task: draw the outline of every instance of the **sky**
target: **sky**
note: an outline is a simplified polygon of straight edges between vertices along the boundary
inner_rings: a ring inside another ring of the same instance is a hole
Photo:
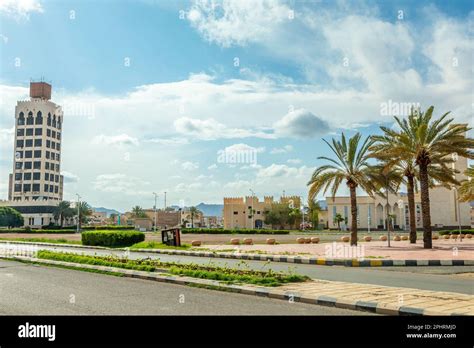
[[[317,157],[331,155],[323,139],[339,138],[342,132],[349,136],[359,132],[366,136],[380,133],[380,125],[393,127],[393,115],[405,116],[411,104],[425,108],[434,105],[436,117],[450,111],[456,122],[473,124],[474,8],[471,1],[334,1],[314,0],[164,1],[88,0],[84,1],[0,0],[0,200],[7,197],[8,175],[12,170],[15,101],[27,99],[29,80],[43,79],[53,84],[52,101],[64,107],[61,173],[65,176],[64,199],[73,200],[78,192],[89,204],[125,211],[136,205],[148,208],[154,205],[154,192],[158,193],[158,207],[162,206],[166,190],[168,204],[191,206],[201,202],[222,203],[224,197],[251,195],[250,189],[258,196],[307,195],[307,183],[315,168],[325,162]],[[339,193],[349,194],[344,186]]]

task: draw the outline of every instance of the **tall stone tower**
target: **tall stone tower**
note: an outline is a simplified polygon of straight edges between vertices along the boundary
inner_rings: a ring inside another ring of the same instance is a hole
[[[50,101],[51,97],[52,86],[45,82],[30,82],[30,99],[25,101],[18,101],[15,110],[15,130],[14,147],[13,170],[9,177],[9,201],[44,201],[48,200],[59,201],[63,199],[63,178],[60,174],[61,147],[63,112],[60,106]]]

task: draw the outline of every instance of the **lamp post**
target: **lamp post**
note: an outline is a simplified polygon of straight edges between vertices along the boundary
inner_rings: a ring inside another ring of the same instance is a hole
[[[154,199],[154,231],[156,234],[157,217],[157,208],[156,210],[157,202],[157,197],[158,195],[154,192],[153,191]]]
[[[252,201],[251,208],[252,224],[252,229],[254,229],[255,228],[254,223],[254,212],[253,214],[254,208],[254,198],[255,194],[253,190],[251,189],[248,190],[252,193]]]
[[[404,214],[404,201],[401,199],[397,201],[400,211],[400,222],[403,221],[403,225],[400,226],[403,227],[403,230],[406,231],[406,218]]]
[[[164,208],[166,212],[167,204],[167,193],[168,192],[164,191]]]
[[[76,233],[79,233],[80,214],[80,198],[81,198],[79,194],[76,193],[77,199],[77,216],[78,214],[77,222]]]
[[[461,223],[460,208],[458,196],[457,187],[453,185],[453,189],[455,197],[456,206],[455,208],[457,212],[458,227],[459,229],[460,241],[462,241],[461,234]],[[454,162],[452,164],[453,172],[455,169],[455,162],[457,162],[458,158],[458,154],[456,153],[452,153],[452,158]],[[453,173],[453,177],[455,180],[455,173]]]

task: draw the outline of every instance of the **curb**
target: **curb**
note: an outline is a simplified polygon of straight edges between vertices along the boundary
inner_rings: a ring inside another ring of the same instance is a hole
[[[219,281],[179,276],[169,275],[165,273],[138,271],[112,267],[73,263],[61,261],[49,260],[18,256],[7,258],[34,262],[39,264],[64,266],[76,268],[84,268],[109,272],[120,273],[127,277],[181,285],[197,285],[210,288],[215,290],[228,291],[243,294],[295,302],[341,308],[362,311],[366,311],[378,314],[405,316],[405,315],[416,316],[438,315],[446,316],[446,313],[437,312],[432,310],[426,311],[422,308],[391,305],[385,303],[356,300],[348,300],[341,297],[333,297],[325,295],[312,296],[302,295],[297,292],[283,291],[276,288],[247,285],[231,285],[223,283]],[[449,315],[462,315],[452,311]]]
[[[42,246],[49,246],[69,248],[76,248],[125,251],[142,252],[173,255],[193,256],[197,257],[226,258],[244,260],[263,261],[282,262],[300,264],[331,266],[360,267],[384,267],[403,266],[407,267],[414,266],[474,266],[474,260],[388,260],[384,259],[378,260],[337,259],[316,258],[312,258],[296,256],[289,256],[262,254],[230,253],[209,252],[165,249],[140,249],[118,248],[111,248],[99,246],[91,246],[68,244],[63,244],[36,242],[27,242],[0,240],[0,243],[7,244],[21,244]]]

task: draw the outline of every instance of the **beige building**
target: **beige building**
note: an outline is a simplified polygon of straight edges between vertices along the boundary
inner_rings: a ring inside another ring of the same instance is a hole
[[[88,218],[88,225],[96,226],[107,225],[107,224],[109,220],[107,217],[107,213],[105,212],[99,212],[94,210],[90,216]]]
[[[8,201],[1,201],[0,205],[9,206],[19,211],[24,216],[24,225],[34,228],[40,228],[55,222],[53,215],[54,210],[63,197],[63,177],[60,173],[63,112],[60,106],[50,101],[52,88],[50,84],[43,82],[30,82],[30,99],[17,102],[15,109],[15,130],[12,174],[9,174],[8,195]]]
[[[358,214],[358,227],[362,229],[386,229],[386,216],[387,212],[393,216],[393,224],[395,229],[404,230],[409,230],[409,216],[407,195],[404,192],[396,195],[389,194],[388,200],[377,195],[373,197],[365,196],[357,196]],[[470,228],[471,222],[469,203],[458,202],[457,197],[457,191],[447,189],[441,186],[436,186],[430,190],[430,206],[432,227],[440,229],[458,229],[460,224],[462,228]],[[333,199],[332,197],[326,197],[328,209],[328,224],[330,229],[337,229],[337,223],[333,221],[336,214],[340,214],[347,222],[341,222],[341,229],[350,229],[351,223],[351,214],[350,197],[345,197],[337,196]],[[421,202],[419,193],[415,195],[415,205],[416,227],[421,229],[422,225]],[[455,176],[459,180],[465,179],[464,172],[467,167],[467,159],[460,156],[455,164],[455,168],[461,172]]]
[[[262,202],[256,196],[246,196],[245,198],[241,197],[230,197],[224,198],[224,208],[223,212],[224,228],[229,229],[236,229],[269,228],[272,227],[264,224],[264,211],[271,208],[272,204],[278,203],[287,204],[299,209],[301,202],[300,197],[296,196],[287,196],[281,197],[279,202],[275,201],[272,196],[265,196]],[[252,215],[252,210],[255,213]]]

